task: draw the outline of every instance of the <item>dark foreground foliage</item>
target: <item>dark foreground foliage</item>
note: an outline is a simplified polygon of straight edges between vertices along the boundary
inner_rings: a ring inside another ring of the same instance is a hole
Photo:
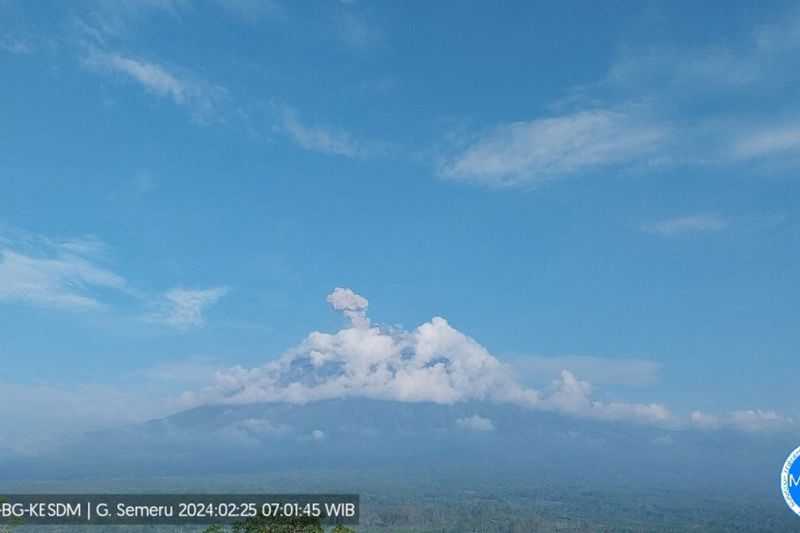
[[[218,525],[214,525],[207,528],[204,533],[226,533],[229,531],[232,533],[325,533],[325,529],[322,525],[319,519],[307,518],[278,519],[262,517],[257,517],[234,523],[228,531],[224,526]],[[341,525],[337,525],[330,530],[330,533],[355,533],[354,530]]]

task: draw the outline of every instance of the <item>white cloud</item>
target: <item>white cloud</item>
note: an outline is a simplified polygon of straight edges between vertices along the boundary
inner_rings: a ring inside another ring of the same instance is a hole
[[[436,317],[411,331],[370,325],[366,316],[367,300],[348,289],[337,288],[327,299],[334,307],[350,316],[352,325],[333,334],[313,332],[299,345],[277,360],[256,368],[235,367],[219,371],[213,385],[193,396],[195,402],[228,403],[283,402],[302,403],[345,397],[360,397],[408,402],[429,402],[448,404],[473,400],[513,404],[533,409],[551,410],[581,416],[613,420],[629,420],[662,424],[670,421],[671,415],[667,409],[657,404],[604,403],[591,398],[591,386],[566,370],[550,394],[519,384],[510,367],[502,363],[477,342],[451,326],[444,318]]]
[[[772,156],[793,155],[800,155],[800,126],[792,125],[788,126],[758,129],[741,136],[734,144],[732,152],[735,159],[754,159]]]
[[[785,15],[779,23],[755,28],[751,33],[720,45],[700,47],[679,46],[655,47],[640,43],[619,46],[622,52],[603,77],[592,83],[571,88],[549,108],[554,114],[548,117],[519,117],[519,121],[500,124],[448,154],[440,162],[438,172],[443,178],[493,187],[529,186],[568,176],[617,169],[638,171],[678,166],[700,167],[737,165],[743,162],[800,164],[800,122],[795,118],[800,110],[796,97],[784,98],[779,108],[770,104],[753,109],[753,101],[770,102],[800,80],[795,64],[800,45],[800,11]]]
[[[793,53],[800,44],[798,39],[788,37],[790,33],[798,34],[800,18],[796,14],[784,17],[780,24],[761,26],[736,38],[721,40],[706,46],[687,46],[679,43],[663,46],[647,43],[621,43],[619,56],[609,69],[603,80],[577,90],[588,98],[613,95],[630,98],[657,100],[660,107],[670,107],[674,104],[682,105],[688,102],[698,103],[698,99],[716,95],[735,97],[747,92],[783,83],[786,76],[796,76],[787,66],[793,61]],[[727,103],[724,107],[726,114],[736,110]]]
[[[800,126],[797,121],[787,121],[786,116],[797,116],[797,101],[789,97],[776,112],[767,105],[754,110],[752,102],[760,100],[767,101],[775,97],[775,93],[798,82],[797,69],[792,68],[800,45],[800,11],[784,14],[777,23],[759,26],[742,38],[714,46],[658,48],[641,51],[640,47],[631,47],[629,52],[609,70],[607,78],[593,88],[601,92],[609,91],[625,98],[646,99],[663,114],[680,115],[675,122],[681,122],[680,130],[675,133],[684,140],[676,145],[682,153],[672,154],[672,158],[697,165],[712,164],[738,164],[746,160],[796,158],[800,153]],[[719,110],[699,111],[698,101],[727,101]]]
[[[714,430],[726,428],[749,432],[784,431],[795,428],[795,420],[771,410],[746,409],[744,410],[737,410],[722,416],[705,413],[701,411],[693,411],[690,415],[690,423],[699,429]]]
[[[482,432],[487,432],[494,431],[495,428],[493,423],[490,419],[476,415],[457,419],[456,423],[460,428],[471,431]]]
[[[80,240],[57,243],[37,237],[27,248],[34,248],[29,252],[23,252],[11,247],[10,241],[0,241],[0,300],[23,302],[39,306],[76,310],[99,309],[103,306],[94,293],[98,289],[124,290],[126,286],[125,279],[113,272],[96,264],[93,255],[100,245],[96,240]]]
[[[83,60],[83,64],[92,70],[122,75],[137,83],[147,91],[156,96],[170,99],[178,105],[186,106],[197,120],[204,121],[210,120],[218,114],[220,105],[226,94],[224,88],[183,75],[178,75],[162,65],[137,58],[125,56],[117,53],[107,52],[92,48]]]
[[[352,158],[362,158],[368,156],[371,150],[362,143],[356,140],[347,132],[319,126],[311,126],[302,123],[293,109],[286,107],[282,111],[282,129],[296,144],[307,150],[326,154],[337,155]]]
[[[98,54],[88,59],[91,64],[105,67],[111,70],[125,74],[139,83],[148,90],[159,96],[169,96],[177,103],[181,104],[185,102],[186,94],[186,84],[159,65],[115,54]]]
[[[139,317],[140,305],[156,310],[144,316],[145,321],[161,323],[180,330],[205,325],[204,312],[228,292],[227,286],[196,290],[176,288],[159,295],[149,294],[130,285],[124,277],[103,266],[107,252],[106,244],[93,237],[88,237],[55,241],[42,236],[16,231],[11,238],[0,235],[0,302],[17,302],[42,307],[75,311],[106,310],[113,297],[125,296],[133,304]]]
[[[311,436],[312,440],[319,441],[326,439],[326,434],[322,430],[316,429],[311,432]]]
[[[205,322],[204,313],[206,309],[220,300],[229,290],[225,287],[194,290],[179,288],[171,289],[165,293],[161,311],[148,317],[152,321],[159,322],[180,329],[203,326]]]
[[[553,381],[555,391],[549,396],[548,402],[552,405],[563,411],[574,413],[578,413],[592,407],[589,397],[592,391],[591,384],[585,381],[580,381],[569,371],[563,369],[560,379]]]
[[[626,165],[642,160],[654,152],[667,135],[667,128],[642,121],[630,112],[606,110],[589,110],[558,116],[500,125],[448,159],[438,170],[444,178],[497,187],[538,184],[546,181],[615,165]]]
[[[588,382],[579,380],[569,370],[563,370],[560,379],[554,381],[554,392],[545,398],[545,404],[559,411],[594,418],[610,420],[633,420],[654,423],[663,423],[671,421],[672,415],[666,407],[660,404],[637,404],[618,402],[606,403],[591,399],[592,387]]]
[[[800,45],[800,10],[782,14],[778,23],[757,26],[740,36],[704,46],[687,46],[677,43],[670,46],[632,45],[620,47],[622,53],[601,82],[582,88],[600,94],[607,91],[621,93],[626,97],[645,97],[663,107],[670,107],[674,104],[694,103],[695,111],[699,99],[721,96],[728,98],[751,97],[756,93],[781,88],[797,77],[796,69],[791,69]],[[723,108],[725,114],[736,114],[736,104],[727,103]],[[752,110],[752,102],[742,109]]]
[[[328,303],[351,318],[351,325],[333,334],[314,331],[300,344],[277,360],[255,368],[233,367],[217,371],[212,385],[189,395],[193,405],[209,403],[242,404],[265,402],[284,402],[300,404],[336,398],[357,397],[405,402],[427,402],[446,404],[473,401],[513,404],[529,409],[550,411],[599,420],[636,422],[668,428],[691,427],[711,429],[730,428],[747,432],[791,427],[792,420],[772,411],[742,410],[721,417],[696,411],[686,419],[676,416],[664,404],[605,401],[595,398],[592,384],[579,378],[570,370],[563,368],[548,390],[539,390],[521,384],[512,367],[502,363],[477,342],[451,326],[444,318],[436,317],[410,331],[397,328],[372,325],[366,315],[368,300],[349,289],[338,288],[328,296]],[[658,369],[658,365],[648,364],[639,368],[633,378],[623,373],[625,383],[650,383]],[[484,430],[494,425],[479,417],[466,417],[456,422],[463,429]],[[573,358],[579,364],[596,370],[603,365],[590,358]],[[607,382],[620,382],[613,371]]]
[[[704,213],[667,219],[642,226],[644,231],[667,237],[675,236],[688,233],[713,232],[717,232],[726,228],[729,224],[728,220],[717,214],[711,213]]]
[[[741,430],[755,432],[759,431],[780,430],[784,430],[795,423],[793,420],[771,410],[766,411],[762,410],[747,409],[734,411],[730,416],[731,424],[736,428]]]
[[[84,256],[99,257],[104,257],[107,250],[107,245],[95,237],[91,236],[87,236],[88,237],[66,239],[60,242],[59,245],[62,249],[72,253]]]

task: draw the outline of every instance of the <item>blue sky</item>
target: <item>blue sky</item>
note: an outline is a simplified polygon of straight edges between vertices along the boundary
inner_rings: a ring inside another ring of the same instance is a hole
[[[790,426],[796,413],[791,376],[797,372],[799,232],[796,176],[800,162],[800,110],[795,63],[800,44],[800,13],[790,5],[655,3],[490,4],[341,2],[153,1],[139,2],[0,2],[1,121],[0,137],[0,303],[2,386],[17,404],[31,405],[29,423],[13,439],[53,425],[47,415],[65,408],[87,426],[159,416],[183,406],[182,393],[209,390],[229,367],[258,368],[301,344],[310,331],[356,331],[324,301],[339,286],[368,298],[371,324],[407,332],[439,315],[513,369],[515,381],[557,398],[567,370],[606,405],[664,405],[681,424],[717,427],[746,418],[743,427]],[[571,412],[570,404],[552,400],[547,408]]]

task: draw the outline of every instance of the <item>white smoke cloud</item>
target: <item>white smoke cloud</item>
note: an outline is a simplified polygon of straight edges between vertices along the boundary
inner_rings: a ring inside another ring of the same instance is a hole
[[[367,315],[368,300],[349,289],[337,287],[326,299],[331,305],[350,319],[351,325],[335,333],[312,332],[296,347],[277,360],[255,368],[234,367],[217,372],[215,382],[210,388],[192,396],[199,403],[235,403],[278,402],[303,403],[345,397],[359,397],[409,402],[430,402],[445,404],[477,400],[512,404],[529,408],[561,412],[579,416],[615,420],[630,420],[653,423],[667,423],[673,417],[664,406],[657,404],[605,403],[591,399],[592,386],[565,370],[547,395],[518,383],[510,367],[502,363],[478,342],[451,326],[444,318],[435,317],[410,331],[372,325]]]
[[[355,327],[369,327],[370,323],[366,315],[368,304],[368,300],[349,289],[337,287],[327,298],[328,303],[330,303],[335,310],[342,311],[351,321]]]

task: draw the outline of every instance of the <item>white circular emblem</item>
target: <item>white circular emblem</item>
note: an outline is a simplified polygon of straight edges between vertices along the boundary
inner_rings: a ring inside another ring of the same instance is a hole
[[[800,516],[800,459],[800,447],[797,447],[788,457],[785,462],[781,474],[781,490],[786,503],[794,513]]]

